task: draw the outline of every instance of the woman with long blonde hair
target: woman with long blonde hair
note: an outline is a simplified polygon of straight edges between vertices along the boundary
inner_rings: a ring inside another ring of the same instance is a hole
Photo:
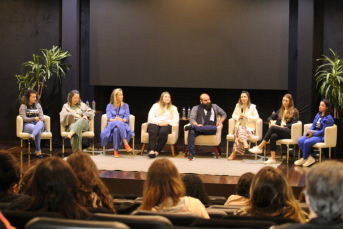
[[[298,203],[293,194],[292,189],[285,175],[278,169],[268,166],[260,170],[255,176],[252,181],[250,189],[250,201],[251,205],[243,208],[237,211],[236,215],[243,215],[264,217],[286,217],[294,220],[301,223],[305,223],[306,219],[306,213],[299,207]]]
[[[113,142],[114,152],[114,157],[119,158],[119,154],[118,150],[120,145],[124,145],[126,152],[132,152],[132,148],[128,144],[130,140],[134,133],[131,129],[129,122],[130,120],[130,112],[129,105],[123,102],[123,92],[121,88],[116,88],[118,89],[114,89],[111,95],[110,102],[107,106],[106,110],[107,118],[108,122],[106,128],[102,132],[100,136],[102,146],[106,146],[108,142]]]
[[[148,118],[149,148],[149,152],[148,157],[152,158],[156,157],[161,152],[167,141],[168,136],[171,132],[173,125],[177,125],[179,122],[179,114],[176,107],[172,105],[171,97],[169,92],[163,92],[160,97],[159,101],[153,105],[149,112]],[[157,146],[155,145],[157,141]]]
[[[270,144],[271,158],[264,162],[266,164],[272,164],[276,163],[275,154],[276,156],[276,141],[279,139],[289,139],[291,136],[291,132],[292,124],[297,123],[299,119],[299,114],[298,110],[294,107],[293,103],[293,99],[291,94],[286,94],[283,98],[281,107],[276,113],[271,115],[268,119],[270,123],[270,127],[264,137],[262,142],[257,146],[249,150],[250,152],[255,153],[262,153],[264,147],[270,139]]]
[[[205,218],[209,218],[209,216],[205,209],[204,205],[198,199],[191,197],[185,196],[185,189],[183,183],[175,166],[169,159],[163,158],[154,161],[151,165],[148,171],[146,180],[145,180],[143,192],[143,202],[139,209],[139,210],[143,210],[177,212],[191,212],[196,213]]]

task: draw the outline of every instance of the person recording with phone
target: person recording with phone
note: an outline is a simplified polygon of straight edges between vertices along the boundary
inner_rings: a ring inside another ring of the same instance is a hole
[[[237,152],[240,154],[244,154],[245,150],[249,147],[247,140],[255,134],[255,126],[254,122],[259,119],[259,115],[255,106],[257,105],[251,104],[250,95],[247,91],[242,91],[240,97],[233,113],[231,117],[235,120],[235,124],[234,143],[232,153],[228,159],[229,160],[234,160]]]

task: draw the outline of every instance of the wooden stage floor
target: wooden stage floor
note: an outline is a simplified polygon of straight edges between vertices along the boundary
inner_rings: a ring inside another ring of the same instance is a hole
[[[143,185],[146,176],[146,172],[111,171],[99,171],[100,175],[102,179],[108,187],[111,193],[123,194],[142,195]],[[199,175],[205,186],[209,195],[214,196],[222,196],[227,197],[230,195],[235,193],[235,186],[239,178],[238,176],[229,176],[207,175]],[[304,175],[307,169],[300,166],[294,166],[294,160],[292,156],[290,158],[288,166],[285,159],[278,168],[285,173],[293,189],[295,195],[297,198],[305,183]],[[42,159],[35,157],[34,153],[29,156],[24,154],[21,163],[21,154],[20,141],[0,141],[0,150],[7,150],[15,155],[22,167],[22,172],[25,172],[29,167],[39,163]],[[52,156],[56,156],[62,158],[62,148],[53,148],[52,152]],[[49,147],[43,147],[42,150],[44,157],[49,156]],[[71,148],[65,148],[65,155],[66,157],[71,154]],[[140,150],[142,145],[137,143],[135,146],[135,150]],[[226,150],[224,146],[220,148],[224,157]],[[27,152],[27,148],[23,148],[23,153]],[[182,149],[181,145],[178,149]],[[34,152],[32,148],[30,152]],[[185,174],[181,174],[182,177]]]

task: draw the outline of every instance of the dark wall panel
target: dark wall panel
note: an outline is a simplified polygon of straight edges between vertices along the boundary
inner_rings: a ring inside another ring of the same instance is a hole
[[[1,52],[0,59],[0,95],[3,105],[0,117],[1,128],[0,129],[0,140],[16,140],[15,126],[15,118],[18,114],[19,105],[17,99],[19,91],[14,75],[20,73],[22,63],[27,61],[32,60],[32,54],[41,54],[41,49],[50,49],[53,45],[60,46],[60,35],[59,31],[60,25],[60,1],[55,1],[33,0],[28,1],[24,0],[2,0],[0,3],[0,48]],[[48,89],[43,91],[42,106],[49,107],[47,114],[54,120],[58,119],[58,114],[61,105],[60,100],[60,87],[58,79],[52,79],[47,82]],[[59,125],[53,124],[52,128],[54,137],[59,133]]]

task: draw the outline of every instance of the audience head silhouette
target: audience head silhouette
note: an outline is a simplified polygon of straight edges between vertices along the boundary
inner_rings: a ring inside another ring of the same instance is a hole
[[[164,207],[173,206],[177,205],[180,197],[184,196],[185,192],[184,186],[182,182],[177,169],[173,163],[169,160],[165,158],[161,159],[158,159],[153,162],[148,170],[147,177],[144,184],[143,197],[143,203],[139,209],[146,210],[150,210],[156,206]]]
[[[77,151],[68,157],[67,161],[71,166],[75,173],[78,179],[78,195],[80,199],[84,206],[89,207],[103,207],[115,212],[113,204],[113,199],[104,183],[100,179],[97,167],[94,162],[87,153],[81,151]]]
[[[242,196],[246,198],[249,198],[250,194],[250,189],[251,183],[255,175],[254,173],[248,172],[249,173],[245,173],[240,177],[236,186],[236,194],[240,196]]]
[[[33,200],[27,210],[32,211],[42,211],[57,212],[61,213],[65,218],[78,219],[86,218],[88,214],[87,209],[81,206],[77,194],[78,189],[77,184],[77,177],[68,163],[59,158],[53,157],[42,160],[37,167],[30,187]]]
[[[19,182],[20,178],[20,168],[19,164],[16,159],[10,152],[4,151],[0,151],[0,196],[10,193],[16,193],[17,186]]]
[[[304,223],[305,221],[305,217],[303,212],[299,206],[294,196],[290,185],[285,175],[279,170],[268,166],[260,170],[255,176],[252,181],[250,191],[250,198],[251,206],[245,208],[247,214],[258,216],[268,216],[272,217],[276,216],[283,217],[287,217],[299,222]]]
[[[331,221],[340,217],[343,213],[343,163],[336,161],[325,161],[315,165],[306,173],[305,196],[306,201],[310,206],[311,218],[319,217],[323,218],[328,221]]]
[[[207,193],[204,185],[200,178],[197,175],[193,174],[189,174],[182,177],[182,180],[184,184],[187,196],[190,196],[199,199],[207,208],[210,204],[211,205],[209,197]]]

